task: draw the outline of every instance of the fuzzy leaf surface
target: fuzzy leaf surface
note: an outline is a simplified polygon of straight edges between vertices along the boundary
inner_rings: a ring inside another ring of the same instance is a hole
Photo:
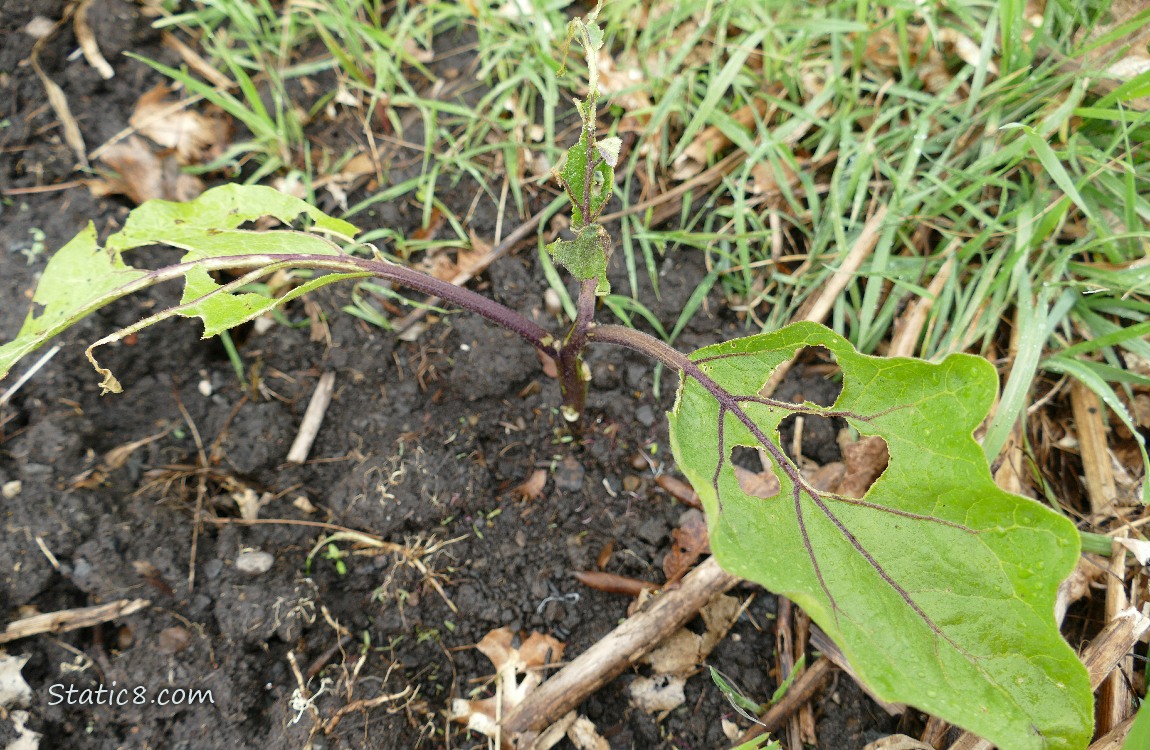
[[[582,228],[577,235],[575,240],[557,240],[547,245],[546,249],[556,261],[580,281],[596,279],[598,283],[596,294],[602,296],[610,293],[610,285],[606,278],[607,264],[606,242],[610,240],[602,226],[597,224],[591,224]]]
[[[208,269],[229,267],[253,269],[253,279],[282,268],[315,267],[339,270],[344,253],[328,236],[348,239],[356,231],[352,224],[330,217],[301,200],[266,187],[227,185],[207,191],[191,202],[149,201],[131,212],[122,230],[110,236],[102,248],[91,225],[57,252],[46,266],[34,295],[34,306],[14,339],[0,346],[0,378],[20,359],[90,313],[119,298],[162,281],[183,278],[185,285],[180,304],[142,319],[132,331],[174,315],[203,319],[206,338],[252,319],[311,290],[339,280],[364,276],[361,272],[322,274],[278,297],[238,290],[239,282],[217,283]],[[146,245],[165,245],[183,250],[178,264],[152,271],[131,266],[125,260],[126,251]],[[242,226],[269,216],[285,224],[306,223],[301,229],[261,229]],[[114,377],[92,360],[104,377],[106,390],[119,390]]]
[[[998,489],[973,432],[985,417],[998,389],[995,369],[981,358],[956,353],[938,364],[903,358],[882,359],[858,354],[846,340],[817,323],[797,323],[780,330],[700,349],[689,357],[699,371],[684,373],[675,407],[669,416],[674,456],[705,504],[714,555],[726,570],[757,582],[801,605],[841,648],[864,681],[883,699],[908,703],[972,731],[1006,750],[1080,750],[1088,745],[1092,728],[1092,698],[1087,673],[1059,632],[1052,613],[1058,584],[1074,569],[1079,553],[1079,538],[1071,522],[1034,501]],[[793,412],[841,416],[862,434],[882,436],[890,453],[890,465],[860,501],[814,490],[781,450],[778,425]],[[786,404],[757,396],[773,370],[805,346],[823,346],[834,355],[842,371],[843,389],[833,407]],[[765,499],[748,494],[740,486],[731,457],[736,445],[765,449],[780,486],[779,494]]]
[[[592,127],[585,123],[579,141],[567,151],[565,161],[558,175],[560,182],[566,191],[572,204],[572,228],[577,230],[585,225],[595,222],[612,195],[614,186],[614,169],[600,156],[598,144],[592,143]],[[580,114],[586,119],[593,116],[584,104],[580,104]]]

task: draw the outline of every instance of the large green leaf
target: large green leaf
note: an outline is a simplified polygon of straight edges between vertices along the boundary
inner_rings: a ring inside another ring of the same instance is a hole
[[[203,319],[206,338],[249,320],[308,291],[339,280],[369,275],[339,261],[347,256],[327,235],[348,239],[356,231],[352,224],[330,217],[301,200],[266,187],[227,185],[207,191],[191,202],[149,201],[131,212],[123,230],[110,236],[101,248],[94,228],[91,224],[50,259],[34,295],[34,307],[14,340],[0,346],[0,378],[7,374],[15,362],[96,309],[133,292],[164,281],[183,278],[186,284],[179,304],[148,317],[97,342],[94,347],[174,315]],[[329,273],[315,278],[279,297],[238,289],[248,282],[285,267],[348,269],[350,273]],[[179,263],[153,271],[127,265],[124,252],[144,245],[166,245],[183,250]],[[252,269],[249,274],[222,284],[215,281],[208,271],[223,268]],[[266,217],[288,224],[307,222],[301,229],[241,228]],[[119,391],[115,378],[92,359],[89,348],[89,357],[103,377],[105,391]]]
[[[1004,750],[1079,749],[1089,744],[1093,704],[1086,671],[1060,634],[1052,615],[1057,586],[1075,567],[1080,547],[1072,523],[1037,502],[999,490],[972,432],[984,418],[996,395],[995,368],[980,358],[956,353],[937,365],[905,358],[883,359],[858,354],[846,340],[818,324],[798,323],[778,331],[707,347],[691,355],[670,420],[673,454],[706,505],[713,551],[723,568],[797,601],[843,650],[861,677],[882,698],[909,703],[987,738]],[[861,501],[815,490],[781,450],[778,425],[793,412],[842,417],[862,434],[882,436],[890,450],[890,465]],[[804,346],[824,346],[836,357],[844,376],[842,392],[833,407],[786,404],[757,396],[773,370]],[[781,487],[778,495],[764,500],[741,489],[731,457],[735,446],[763,448],[770,457]]]

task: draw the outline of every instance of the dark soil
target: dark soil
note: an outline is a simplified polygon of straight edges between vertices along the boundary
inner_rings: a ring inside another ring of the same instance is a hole
[[[629,599],[582,587],[571,572],[593,569],[604,545],[614,544],[607,571],[659,582],[672,531],[685,509],[655,486],[655,471],[673,471],[662,412],[672,404],[674,381],[665,374],[656,399],[651,363],[618,349],[595,349],[589,357],[594,376],[584,436],[572,441],[557,415],[558,392],[529,347],[477,319],[452,314],[409,344],[339,311],[351,292],[339,288],[313,297],[331,339],[284,326],[236,337],[254,389],[240,383],[218,341],[200,342],[196,325],[183,320],[143,331],[133,345],[108,346],[101,357],[125,385],[125,394],[101,398],[81,345],[137,318],[141,304],[172,297],[173,289],[116,304],[79,325],[63,339],[67,346],[0,411],[0,485],[20,481],[19,494],[5,502],[0,550],[0,618],[136,598],[151,600],[150,608],[111,624],[9,643],[9,652],[31,656],[22,673],[34,690],[31,724],[48,748],[337,748],[486,747],[487,740],[444,722],[451,698],[492,694],[491,665],[471,646],[496,627],[553,634],[576,656],[625,618]],[[21,30],[36,14],[59,19],[63,0],[5,0],[0,16],[0,188],[7,192],[0,208],[0,333],[8,338],[18,329],[45,258],[92,219],[103,237],[123,223],[127,204],[92,198],[84,187],[40,192],[26,190],[74,179],[75,160],[27,58],[34,40]],[[79,57],[69,24],[47,44],[40,58],[45,72],[62,86],[90,149],[122,130],[138,97],[160,80],[150,69],[121,55],[125,49],[174,63],[134,2],[94,0],[88,16],[117,77],[105,82]],[[629,707],[626,674],[581,707],[615,748],[716,748],[726,746],[720,718],[739,719],[703,673],[687,682],[687,703],[659,720]],[[774,598],[751,585],[733,592],[754,601],[710,660],[751,695],[763,700],[774,691]],[[455,539],[423,560],[453,608],[420,571],[390,555],[306,559],[323,530],[287,523],[238,526],[237,495],[271,496],[260,518],[321,522],[360,530],[415,549]],[[896,726],[843,675],[815,701],[821,748],[859,748]],[[543,281],[532,243],[495,264],[477,287],[510,306],[541,319]],[[211,691],[207,705],[66,705],[51,692],[102,686],[145,688],[150,699],[165,687]],[[286,453],[320,373],[335,371],[337,391],[307,465],[286,465]],[[672,322],[704,273],[698,256],[686,252],[665,259],[659,299],[647,292],[643,302]],[[739,332],[733,320],[697,316],[678,344],[693,348]],[[407,689],[409,699],[346,715],[330,736],[312,731],[348,702]],[[318,695],[312,711],[293,708],[293,658]],[[246,575],[235,566],[238,555],[254,549],[275,556],[270,571]],[[540,467],[550,474],[541,497],[525,502],[511,491]],[[159,434],[114,469],[104,459],[110,449]],[[827,383],[800,375],[787,386],[810,396]],[[192,554],[197,499],[206,518]],[[480,204],[479,226],[493,224],[494,206]],[[299,304],[285,310],[290,319],[307,322],[308,310]],[[472,191],[455,200],[464,214]],[[35,254],[39,230],[48,253]],[[380,214],[407,215],[402,205]]]

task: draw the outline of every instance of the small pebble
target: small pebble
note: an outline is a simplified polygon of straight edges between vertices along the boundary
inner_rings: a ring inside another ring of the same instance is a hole
[[[30,36],[38,40],[47,36],[53,32],[56,25],[54,21],[42,15],[37,15],[23,27],[23,31]]]
[[[655,422],[655,415],[653,409],[648,405],[645,404],[638,407],[635,412],[635,418],[642,424],[647,427],[652,426]]]
[[[636,453],[631,457],[630,462],[631,467],[636,470],[644,470],[648,468],[648,464],[642,453]]]
[[[261,575],[271,569],[274,562],[274,555],[263,551],[252,551],[248,550],[241,553],[237,558],[235,562],[235,567],[237,571],[250,575]]]
[[[22,482],[19,480],[15,480],[4,483],[0,492],[5,500],[10,500],[19,495],[22,490]]]
[[[628,475],[623,478],[622,486],[624,490],[628,492],[634,492],[640,487],[640,479],[634,475]]]
[[[563,309],[561,300],[558,294],[554,289],[549,288],[544,291],[544,305],[547,312],[552,315],[557,316],[561,314]]]

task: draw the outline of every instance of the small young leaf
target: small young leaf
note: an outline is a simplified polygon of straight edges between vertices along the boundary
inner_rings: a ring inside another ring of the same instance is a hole
[[[1073,523],[1034,501],[999,490],[972,432],[984,419],[996,395],[995,368],[981,358],[956,353],[937,364],[904,358],[882,359],[858,354],[845,339],[817,324],[799,323],[774,332],[707,347],[691,355],[669,423],[675,460],[694,486],[706,508],[713,552],[723,568],[797,601],[841,648],[862,678],[881,698],[908,703],[970,730],[1006,750],[1082,750],[1092,737],[1092,696],[1086,671],[1060,633],[1052,614],[1058,583],[1074,569],[1080,547]],[[861,500],[815,490],[782,451],[777,426],[795,412],[839,417],[863,434],[883,437],[890,454],[889,466]],[[833,407],[786,404],[757,395],[773,370],[805,346],[824,346],[836,357],[844,378],[842,392]],[[781,490],[768,500],[750,495],[740,487],[731,454],[736,445],[764,449],[772,459]]]
[[[597,52],[602,49],[604,42],[604,35],[600,26],[594,21],[589,20],[584,25],[587,35],[587,40],[589,48],[589,54],[592,52]]]
[[[588,108],[580,104],[580,114],[585,118],[580,140],[568,150],[564,164],[557,176],[572,202],[572,226],[577,230],[586,224],[591,224],[595,222],[612,195],[614,186],[614,170],[601,154],[598,143],[593,147],[591,141],[595,123],[588,121],[593,115]]]
[[[620,153],[622,142],[621,138],[617,137],[608,137],[597,142],[596,146],[601,159],[611,168],[616,167]]]
[[[574,240],[557,240],[546,246],[548,253],[571,274],[581,281],[596,279],[598,283],[596,294],[602,296],[610,293],[610,285],[606,278],[607,244],[609,236],[601,225],[592,224],[583,227]]]

